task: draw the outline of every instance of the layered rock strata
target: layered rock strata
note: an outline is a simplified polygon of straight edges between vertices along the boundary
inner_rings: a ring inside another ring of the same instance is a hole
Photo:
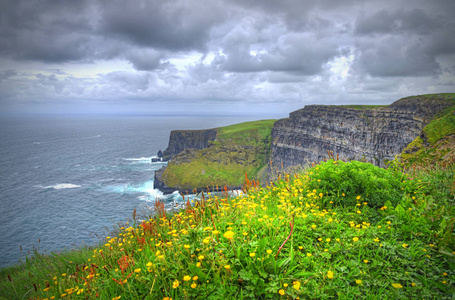
[[[409,97],[401,99],[386,107],[371,109],[361,109],[338,106],[309,105],[290,114],[289,118],[280,120],[276,122],[272,131],[272,159],[274,166],[286,168],[291,166],[304,165],[313,162],[319,162],[328,156],[327,151],[333,151],[334,155],[339,155],[341,159],[362,160],[383,167],[388,160],[392,160],[397,155],[420,134],[423,128],[431,121],[434,116],[452,104],[441,97],[435,96]]]

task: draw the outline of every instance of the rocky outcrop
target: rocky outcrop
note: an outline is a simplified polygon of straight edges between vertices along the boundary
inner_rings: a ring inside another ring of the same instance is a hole
[[[210,141],[216,140],[217,133],[217,129],[210,129],[206,130],[175,130],[171,132],[170,137],[169,143],[167,149],[163,153],[163,160],[170,160],[176,155],[187,149],[204,149],[210,147]]]
[[[373,109],[359,109],[337,106],[310,105],[291,113],[289,118],[277,121],[272,131],[272,161],[275,166],[284,168],[320,161],[327,157],[327,151],[332,151],[342,159],[362,160],[383,167],[387,160],[391,160],[416,138],[436,114],[453,104],[435,94],[430,96],[412,97],[403,98],[386,107]]]
[[[177,189],[167,186],[162,179],[162,176],[166,168],[166,166],[164,166],[158,170],[155,171],[154,178],[154,189],[158,189],[164,194],[169,194],[173,193]]]

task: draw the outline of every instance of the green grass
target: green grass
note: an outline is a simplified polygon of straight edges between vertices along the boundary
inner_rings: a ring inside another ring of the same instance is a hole
[[[402,150],[401,158],[409,164],[426,165],[435,163],[442,160],[442,157],[451,149],[440,149],[440,145],[437,144],[440,140],[447,136],[455,133],[455,105],[452,105],[443,111],[430,122],[423,130],[425,141],[419,136],[404,149]],[[442,94],[446,96],[448,101],[455,103],[455,94]],[[453,99],[448,96],[452,95]]]
[[[428,140],[431,144],[435,144],[439,140],[447,135],[455,133],[455,115],[454,113],[455,109],[455,105],[447,109],[444,115],[434,120],[429,124],[422,130],[426,133]]]
[[[234,133],[250,131],[250,130],[267,128],[274,125],[273,124],[277,121],[275,119],[271,119],[269,120],[264,120],[245,122],[231,125],[219,128],[221,136],[224,136],[224,134],[227,138],[229,134],[233,134]]]
[[[412,96],[406,97],[402,99],[408,98],[412,98],[410,97],[416,98],[414,97],[423,98],[429,98],[442,97],[446,99],[447,100],[455,100],[455,93],[439,93],[435,94],[428,94]]]
[[[218,128],[217,141],[213,142],[211,147],[204,149],[181,154],[174,157],[167,167],[163,174],[162,178],[168,186],[184,189],[189,189],[228,185],[229,186],[238,186],[243,184],[245,171],[253,178],[257,178],[260,171],[269,162],[271,138],[271,130],[276,120],[261,120],[259,121],[247,122]]]
[[[332,298],[349,299],[452,299],[455,292],[454,189],[454,166],[444,169],[434,167],[406,173],[396,161],[386,170],[358,162],[347,163],[331,160],[292,176],[287,175],[263,188],[254,187],[250,181],[248,192],[242,196],[214,195],[197,201],[171,216],[164,213],[164,206],[157,203],[156,214],[127,228],[121,227],[118,236],[107,237],[104,244],[92,250],[90,259],[83,251],[77,266],[66,261],[47,267],[43,264],[33,269],[33,263],[9,269],[10,281],[3,270],[0,291],[5,299],[25,298],[38,299],[171,299],[326,299]],[[34,273],[29,282],[21,281],[21,274],[27,274],[27,268]],[[391,187],[397,194],[389,193]]]

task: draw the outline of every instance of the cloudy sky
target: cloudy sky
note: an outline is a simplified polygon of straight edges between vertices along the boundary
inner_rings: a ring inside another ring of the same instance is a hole
[[[251,113],[284,115],[307,104],[387,104],[404,96],[428,93],[455,92],[455,0],[167,0],[0,0],[0,113],[161,113],[244,114]]]

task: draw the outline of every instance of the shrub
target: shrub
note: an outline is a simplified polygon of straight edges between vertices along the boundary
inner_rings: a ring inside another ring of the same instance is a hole
[[[309,188],[325,195],[323,205],[331,201],[336,205],[341,205],[345,207],[355,205],[359,202],[368,202],[369,206],[379,208],[383,206],[386,201],[390,201],[394,207],[399,202],[403,194],[400,177],[393,171],[380,168],[371,164],[357,161],[348,162],[329,160],[312,169],[310,176]]]

